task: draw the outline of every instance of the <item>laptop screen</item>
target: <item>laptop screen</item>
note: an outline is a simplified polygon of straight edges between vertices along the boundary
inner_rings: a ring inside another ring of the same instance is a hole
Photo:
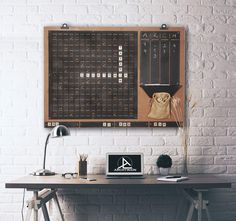
[[[143,154],[141,153],[107,153],[107,175],[143,175]]]

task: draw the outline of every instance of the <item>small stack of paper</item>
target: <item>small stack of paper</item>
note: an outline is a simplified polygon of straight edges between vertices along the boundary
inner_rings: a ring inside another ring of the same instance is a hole
[[[166,181],[175,182],[179,182],[185,180],[189,179],[187,178],[189,177],[179,176],[163,176],[165,177],[160,177],[156,179],[159,181]]]

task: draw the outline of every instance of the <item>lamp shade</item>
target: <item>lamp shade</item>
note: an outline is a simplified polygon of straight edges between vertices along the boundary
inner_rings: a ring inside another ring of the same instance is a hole
[[[50,133],[52,138],[55,138],[65,136],[69,136],[70,134],[70,132],[68,128],[63,125],[57,125],[59,126],[55,126]]]

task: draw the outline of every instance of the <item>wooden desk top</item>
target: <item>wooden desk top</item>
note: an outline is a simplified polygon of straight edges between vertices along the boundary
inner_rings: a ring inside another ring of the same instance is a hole
[[[6,188],[15,188],[38,189],[49,188],[53,189],[62,188],[86,188],[90,187],[94,188],[113,187],[120,187],[124,188],[129,187],[158,187],[162,186],[169,187],[192,188],[206,189],[215,188],[230,188],[232,183],[216,176],[206,174],[202,175],[189,175],[189,179],[184,181],[178,182],[169,182],[157,181],[157,175],[146,175],[144,179],[106,179],[105,175],[88,175],[88,178],[95,178],[97,181],[89,181],[77,178],[66,179],[60,175],[50,176],[35,176],[29,175],[7,183],[5,185]]]

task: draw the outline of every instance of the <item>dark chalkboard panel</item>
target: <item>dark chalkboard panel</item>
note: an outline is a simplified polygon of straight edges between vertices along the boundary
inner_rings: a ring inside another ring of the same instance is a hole
[[[180,67],[180,31],[172,32],[162,31],[150,32],[141,32],[141,84],[145,85],[146,84],[158,84],[175,85],[179,85]]]
[[[184,111],[184,28],[171,28],[167,30],[163,30],[155,27],[125,28],[103,27],[71,27],[64,29],[57,27],[45,27],[45,122],[45,126],[50,127],[61,124],[73,127],[160,127],[177,126],[173,116],[169,119],[157,120],[148,118],[147,116],[150,109],[151,94],[159,91],[168,92],[181,99],[181,107]]]
[[[137,58],[137,32],[125,32],[99,31],[95,32],[89,31],[49,31],[49,115],[50,119],[133,119],[137,118]]]

